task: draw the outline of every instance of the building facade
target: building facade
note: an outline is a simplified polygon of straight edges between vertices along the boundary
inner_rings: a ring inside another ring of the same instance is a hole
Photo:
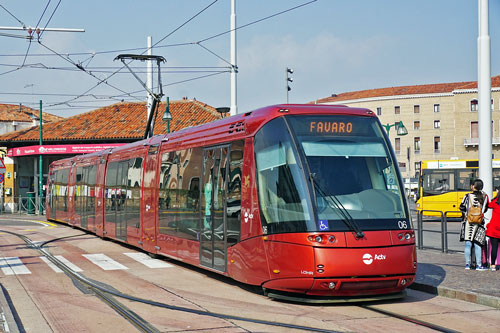
[[[453,83],[407,86],[376,89],[344,93],[317,100],[316,104],[341,104],[354,107],[368,108],[377,114],[381,122],[385,126],[396,154],[403,177],[408,178],[415,177],[419,167],[419,162],[423,160],[468,159],[478,159],[478,121],[477,82],[460,82]],[[500,76],[494,76],[492,80],[491,108],[492,112],[492,152],[494,158],[500,158]],[[397,124],[402,121],[408,131],[408,135],[397,136]]]
[[[19,105],[7,104],[0,104],[0,136],[10,132],[37,127],[40,123],[40,111],[33,109],[20,104]],[[14,182],[16,174],[14,165],[14,161],[11,157],[7,156],[8,145],[4,144],[0,144],[0,156],[6,168],[2,184],[0,182],[0,203],[4,196],[11,196],[13,192]],[[42,112],[42,125],[65,119],[62,117],[50,114],[51,113]],[[22,184],[26,184],[26,179],[22,178]]]
[[[39,144],[40,136],[39,125],[0,135],[0,146],[4,146],[7,153],[5,160],[6,167],[5,188],[4,195],[0,197],[3,201],[5,210],[15,210],[32,192],[36,197],[37,203],[40,191],[39,183],[39,174],[40,156],[42,160],[42,184],[46,184],[48,168],[53,161],[60,159],[97,151],[118,146],[143,139],[147,122],[147,112],[146,103],[118,103],[78,115],[49,123],[43,123],[42,145]],[[154,134],[164,134],[168,130],[177,131],[183,128],[202,124],[221,118],[221,114],[214,108],[204,103],[194,100],[185,99],[180,101],[171,101],[169,107],[172,119],[168,123],[161,118],[166,107],[165,103],[160,104],[154,122]]]

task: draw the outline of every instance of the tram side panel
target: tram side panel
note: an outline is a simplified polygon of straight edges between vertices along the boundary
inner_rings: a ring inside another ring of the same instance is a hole
[[[104,196],[105,188],[105,183],[106,161],[109,149],[99,156],[97,163],[97,175],[95,193],[95,219],[94,230],[91,230],[101,237],[104,237],[104,214],[105,200]]]
[[[66,222],[72,225],[75,225],[74,203],[75,193],[75,185],[76,171],[76,167],[72,166],[70,170],[69,177],[68,185],[67,198],[67,212],[65,222]]]
[[[241,209],[241,241],[228,249],[228,264],[230,276],[236,280],[246,283],[255,285],[259,285],[270,279],[268,262],[264,244],[264,238],[262,234],[262,227],[260,218],[257,189],[255,174],[255,166],[253,142],[253,138],[247,138],[245,141],[243,171],[242,174]]]
[[[142,189],[141,222],[141,240],[144,250],[153,253],[158,253],[157,237],[158,219],[157,221],[158,212],[157,197],[158,189],[157,170],[159,162],[161,158],[159,152],[159,143],[149,146],[146,158],[144,164],[144,169]]]

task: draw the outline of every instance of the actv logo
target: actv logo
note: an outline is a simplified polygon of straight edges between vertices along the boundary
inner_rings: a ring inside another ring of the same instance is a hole
[[[386,258],[386,256],[382,254],[375,254],[373,257],[371,254],[367,253],[363,255],[363,262],[367,265],[368,265],[372,264],[374,260],[385,260]]]

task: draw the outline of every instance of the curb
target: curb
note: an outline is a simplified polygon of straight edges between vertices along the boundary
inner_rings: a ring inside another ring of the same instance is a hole
[[[454,299],[456,299],[478,304],[500,309],[500,298],[492,296],[471,292],[467,292],[450,288],[437,286],[437,287],[416,282],[407,288],[419,291]]]
[[[7,291],[0,282],[0,329],[3,332],[15,333],[19,333],[20,331],[18,327],[16,319],[17,314],[18,313],[14,314],[11,307],[12,303],[9,296]]]

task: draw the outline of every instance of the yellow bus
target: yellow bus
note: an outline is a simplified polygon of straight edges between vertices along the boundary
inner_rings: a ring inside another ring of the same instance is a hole
[[[478,159],[474,160],[429,160],[420,162],[419,185],[416,200],[416,206],[419,213],[424,209],[423,215],[440,216],[440,214],[435,212],[427,212],[430,210],[434,211],[451,212],[459,211],[460,204],[464,196],[471,191],[471,185],[478,176]],[[493,187],[500,186],[500,160],[496,159],[492,161],[493,173]],[[461,213],[448,213],[448,217],[460,217]]]

